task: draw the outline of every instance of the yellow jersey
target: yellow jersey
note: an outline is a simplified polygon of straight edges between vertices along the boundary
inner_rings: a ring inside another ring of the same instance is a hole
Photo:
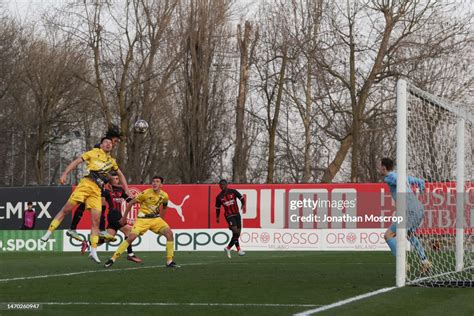
[[[143,214],[143,215],[152,214],[159,214],[160,210],[160,206],[167,206],[169,200],[168,195],[165,191],[161,190],[158,194],[151,188],[149,188],[139,194],[135,199],[136,201],[140,203],[140,207],[138,215]]]
[[[118,166],[114,158],[112,158],[110,154],[105,152],[100,148],[93,148],[93,149],[82,154],[82,159],[87,163],[86,167],[89,173],[92,172],[96,172],[100,174],[106,174],[113,170],[118,170]]]

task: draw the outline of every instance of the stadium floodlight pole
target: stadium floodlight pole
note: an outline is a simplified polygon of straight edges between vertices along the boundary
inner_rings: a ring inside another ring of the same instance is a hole
[[[463,247],[464,233],[464,185],[464,172],[465,166],[464,162],[465,158],[465,141],[464,137],[465,133],[465,119],[462,117],[458,117],[457,124],[456,157],[457,161],[456,168],[456,228],[455,247],[456,251],[455,255],[456,259],[456,271],[459,272],[463,270],[464,266],[464,257],[463,259],[464,251]]]
[[[407,223],[406,218],[406,203],[407,181],[407,82],[400,78],[397,83],[396,93],[397,115],[397,128],[396,132],[397,138],[397,193],[396,208],[397,216],[401,216],[402,220],[397,226],[396,239],[397,237],[396,262],[396,285],[399,287],[405,286],[406,281],[406,227]]]

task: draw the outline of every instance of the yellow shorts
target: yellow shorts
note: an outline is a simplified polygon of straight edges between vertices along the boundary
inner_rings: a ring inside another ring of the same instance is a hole
[[[86,209],[95,209],[101,211],[102,206],[101,199],[101,191],[99,187],[96,183],[91,180],[87,178],[82,178],[79,184],[71,195],[68,201],[73,204],[85,203]]]
[[[135,222],[131,231],[134,234],[138,235],[142,235],[149,230],[157,234],[162,233],[164,229],[169,228],[168,224],[161,218],[159,217],[157,218],[137,218]]]

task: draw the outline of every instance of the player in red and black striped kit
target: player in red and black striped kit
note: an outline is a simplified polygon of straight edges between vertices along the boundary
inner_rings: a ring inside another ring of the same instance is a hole
[[[237,200],[240,200],[243,208],[245,204],[245,199],[237,190],[228,188],[227,180],[223,179],[219,181],[219,184],[221,191],[216,198],[216,220],[219,224],[220,211],[221,207],[224,207],[224,216],[229,225],[229,228],[232,232],[232,237],[230,242],[224,250],[228,258],[231,258],[231,248],[235,245],[239,255],[243,256],[246,253],[240,248],[239,239],[241,232],[242,225],[241,224],[241,217]]]
[[[119,185],[119,179],[118,175],[113,171],[109,173],[110,177],[110,183],[111,187],[108,191],[106,188],[104,195],[108,205],[109,209],[107,216],[107,233],[113,236],[115,236],[119,230],[123,232],[126,238],[130,233],[132,228],[129,224],[123,225],[119,222],[122,218],[122,214],[121,210],[123,201],[130,202],[132,199],[125,192],[122,186]],[[128,257],[127,255],[127,260],[137,263],[142,263],[142,259],[138,258],[133,252],[131,243],[127,249]],[[99,246],[101,243],[99,240]]]
[[[123,201],[129,202],[131,199],[125,192],[122,186],[119,185],[119,178],[116,172],[113,171],[109,173],[110,181],[102,191],[102,195],[108,205],[107,222],[107,234],[115,238],[115,236],[120,229],[125,235],[125,239],[131,231],[131,226],[127,224],[122,226],[120,223],[120,219],[122,218],[122,214],[121,210]],[[127,260],[137,263],[141,263],[144,261],[137,257],[133,252],[132,246],[130,244],[126,251],[128,252]],[[88,244],[84,241],[81,250],[81,254],[88,250]],[[98,246],[109,241],[103,238],[99,238]],[[103,204],[103,209],[102,213],[104,217],[104,228],[105,226],[105,204]]]

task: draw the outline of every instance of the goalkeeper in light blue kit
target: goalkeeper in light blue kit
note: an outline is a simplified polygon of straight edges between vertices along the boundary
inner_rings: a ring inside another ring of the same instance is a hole
[[[425,186],[425,182],[423,179],[407,176],[407,180],[409,187],[407,191],[407,199],[406,219],[407,237],[413,247],[417,253],[421,263],[421,272],[426,273],[431,267],[431,263],[427,258],[423,247],[419,240],[415,235],[416,230],[420,225],[423,219],[424,212],[424,208],[422,204],[411,190],[411,186],[413,185],[417,186],[420,191],[424,191]],[[394,162],[389,158],[383,158],[381,161],[380,172],[384,177],[384,181],[389,187],[393,199],[396,201],[397,197],[397,175],[394,170]],[[384,237],[393,255],[396,256],[396,223],[392,223],[391,225],[385,233]]]

